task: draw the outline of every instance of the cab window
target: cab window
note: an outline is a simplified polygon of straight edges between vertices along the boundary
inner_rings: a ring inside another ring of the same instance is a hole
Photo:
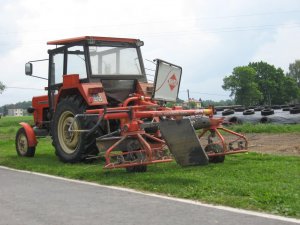
[[[87,77],[86,66],[84,52],[83,46],[76,46],[68,48],[67,55],[68,58],[67,63],[67,74],[79,74],[79,78],[82,79],[88,78]]]

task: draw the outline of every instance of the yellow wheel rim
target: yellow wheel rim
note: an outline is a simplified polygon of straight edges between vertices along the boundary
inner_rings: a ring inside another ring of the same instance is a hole
[[[23,155],[25,155],[28,149],[28,141],[26,135],[23,133],[21,133],[18,137],[17,143],[19,152]]]
[[[71,111],[66,111],[61,114],[61,115],[58,122],[58,126],[57,129],[59,142],[61,146],[63,151],[67,154],[71,154],[75,152],[77,148],[80,138],[80,134],[77,132],[73,131],[69,131],[70,126],[72,125],[71,130],[78,130],[79,128],[78,123],[75,121],[73,124],[74,119],[74,115]]]

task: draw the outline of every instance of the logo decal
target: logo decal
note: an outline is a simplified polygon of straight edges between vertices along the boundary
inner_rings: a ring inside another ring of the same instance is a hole
[[[172,92],[173,90],[178,84],[178,82],[175,74],[174,74],[169,78],[168,83],[171,90]]]

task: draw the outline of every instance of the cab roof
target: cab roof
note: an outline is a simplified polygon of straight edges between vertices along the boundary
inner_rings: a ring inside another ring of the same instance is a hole
[[[114,42],[131,43],[136,43],[141,40],[137,39],[123,38],[105,37],[89,36],[83,36],[81,37],[77,37],[66,39],[56,40],[47,42],[48,45],[63,45],[75,43],[81,41],[97,41],[110,42]]]

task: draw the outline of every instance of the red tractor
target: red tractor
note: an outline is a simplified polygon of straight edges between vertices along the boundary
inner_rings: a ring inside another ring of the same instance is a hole
[[[137,39],[98,37],[85,36],[81,37],[47,42],[57,47],[48,51],[49,58],[47,95],[32,98],[32,107],[27,110],[34,114],[34,126],[22,122],[16,137],[16,149],[19,156],[34,157],[38,137],[51,136],[56,155],[64,162],[73,163],[104,156],[106,160],[105,168],[118,168],[122,167],[132,172],[145,172],[148,164],[171,161],[175,159],[181,166],[198,165],[205,165],[209,162],[223,162],[226,154],[238,153],[247,151],[247,141],[244,136],[221,127],[222,118],[213,118],[213,108],[185,110],[178,106],[171,108],[166,107],[166,102],[175,102],[178,97],[182,68],[171,63],[157,59],[154,83],[148,83],[140,48],[144,43]],[[25,64],[25,71],[26,75],[37,77],[32,74],[34,60]],[[232,134],[235,138],[227,143],[219,131],[221,129]],[[201,147],[200,138],[206,135],[205,149]],[[193,127],[204,129],[198,137]],[[191,123],[191,116],[196,119]]]

